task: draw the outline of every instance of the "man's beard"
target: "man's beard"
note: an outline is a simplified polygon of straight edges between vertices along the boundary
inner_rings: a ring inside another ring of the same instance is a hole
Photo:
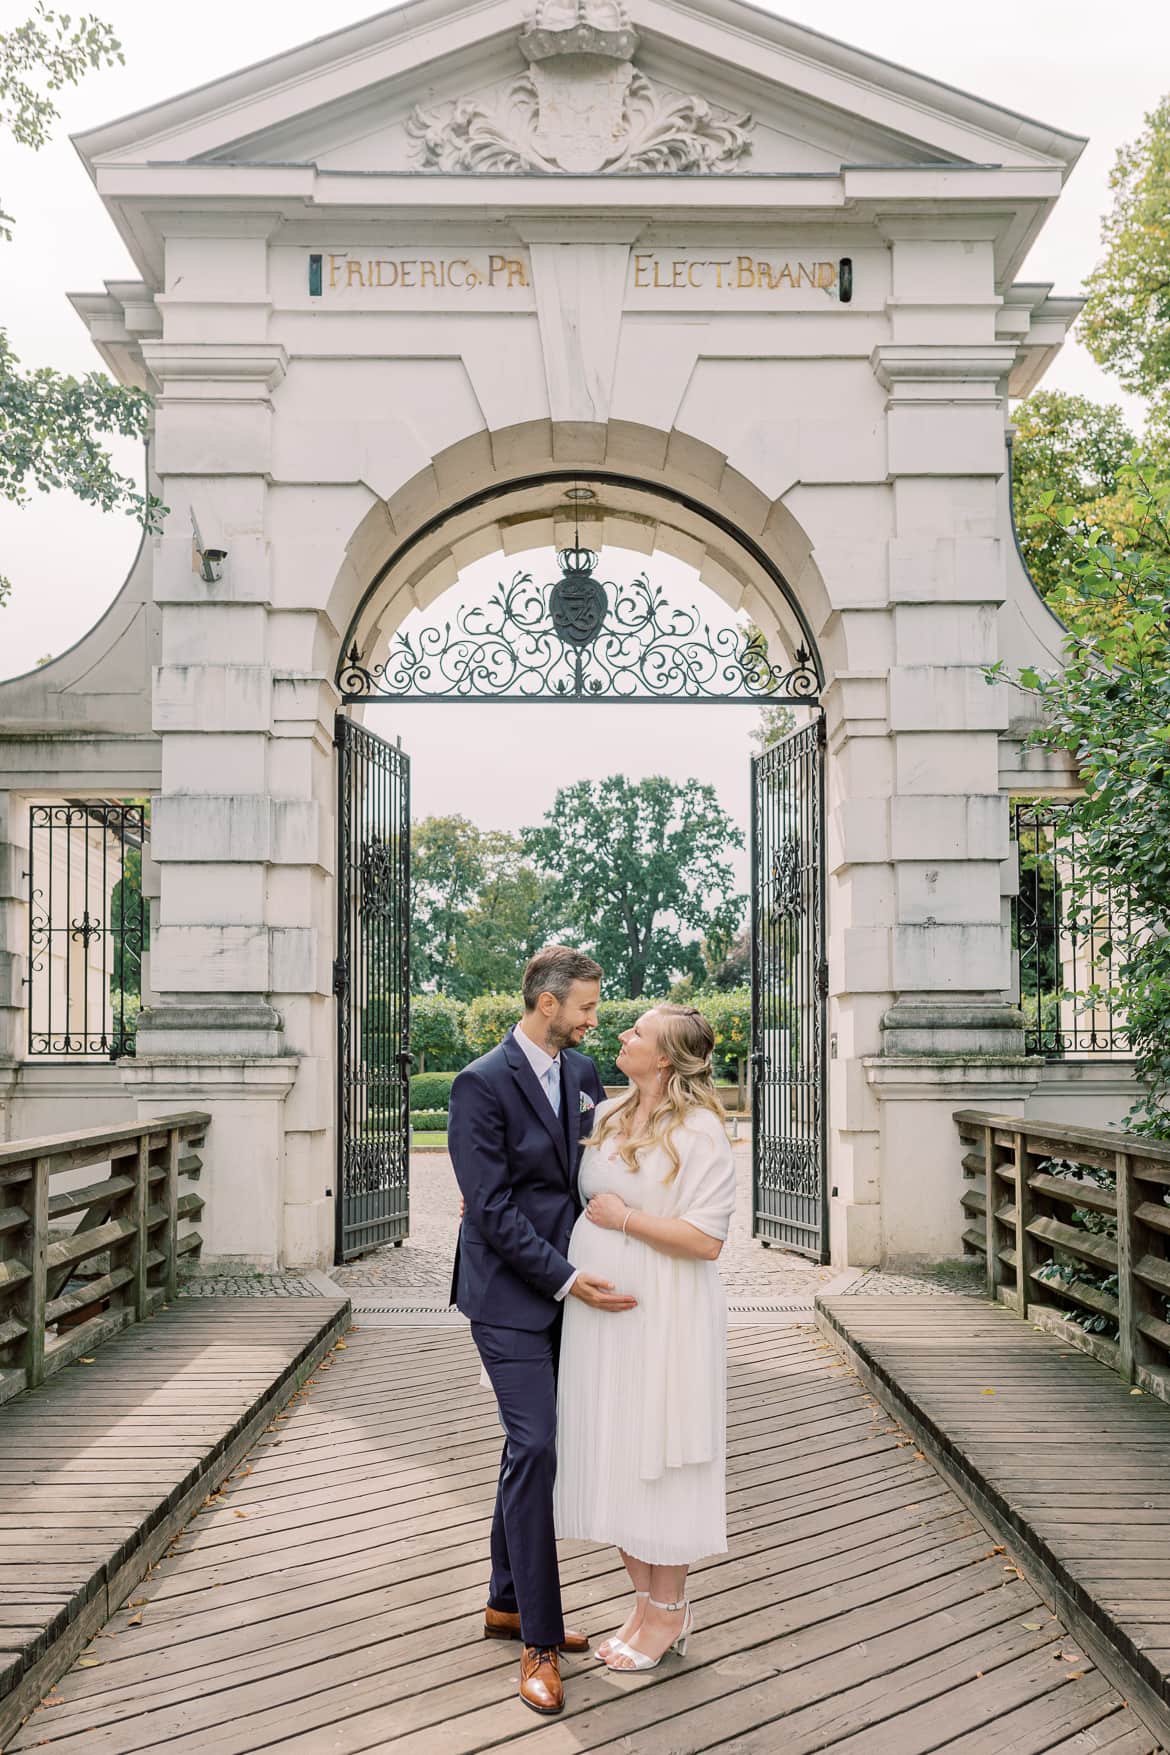
[[[554,1053],[558,1053],[566,1047],[573,1046],[577,1030],[566,1025],[555,1022],[549,1025],[548,1034],[549,1047]]]

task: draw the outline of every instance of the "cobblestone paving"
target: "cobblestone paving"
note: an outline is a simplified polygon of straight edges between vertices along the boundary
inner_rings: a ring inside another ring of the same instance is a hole
[[[400,1247],[386,1246],[352,1263],[329,1270],[331,1279],[347,1290],[376,1293],[379,1302],[446,1307],[449,1292],[452,1259],[458,1223],[458,1188],[446,1153],[415,1153],[411,1166],[411,1235]],[[778,1248],[766,1249],[750,1238],[751,1148],[741,1143],[735,1149],[739,1195],[730,1235],[720,1259],[720,1268],[730,1300],[759,1302],[809,1299],[835,1276],[836,1270],[814,1264]]]
[[[222,1275],[213,1272],[206,1274],[198,1273],[180,1281],[180,1295],[190,1297],[318,1297],[322,1296],[320,1289],[296,1273],[254,1274],[237,1273]]]
[[[981,1260],[968,1263],[944,1263],[933,1269],[925,1269],[919,1274],[892,1274],[870,1269],[843,1291],[842,1295],[882,1296],[935,1295],[945,1293],[961,1297],[983,1297],[985,1284],[985,1270]]]

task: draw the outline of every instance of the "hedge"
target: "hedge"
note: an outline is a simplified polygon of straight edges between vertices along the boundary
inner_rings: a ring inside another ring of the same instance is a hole
[[[417,1131],[447,1132],[448,1115],[446,1110],[419,1110],[410,1112],[410,1127]]]
[[[714,1066],[717,1077],[736,1080],[739,1060],[745,1060],[750,1051],[751,1007],[749,988],[695,994],[694,1003],[708,1018],[716,1035]],[[603,1000],[598,1009],[598,1026],[585,1041],[584,1049],[595,1061],[604,1084],[624,1082],[615,1064],[621,1034],[656,1002],[650,997]],[[523,1001],[519,994],[490,994],[477,997],[468,1004],[465,1031],[468,1046],[475,1055],[483,1054],[499,1043],[523,1013]]]
[[[410,1078],[410,1101],[413,1108],[447,1112],[451,1087],[457,1074],[453,1072],[415,1073]]]

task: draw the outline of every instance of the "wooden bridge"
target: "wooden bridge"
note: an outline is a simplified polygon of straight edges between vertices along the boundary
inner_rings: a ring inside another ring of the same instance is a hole
[[[516,1649],[479,1638],[500,1430],[462,1323],[352,1325],[345,1300],[179,1300],[117,1334],[0,1413],[0,1664],[9,1682],[3,1750],[51,1749],[58,1755],[241,1755],[270,1748],[296,1755],[455,1755],[487,1748],[541,1752],[838,1751],[843,1755],[1040,1755],[1154,1755],[1170,1726],[1170,1412],[1113,1370],[995,1304],[941,1296],[831,1298],[811,1322],[733,1327],[729,1340],[729,1553],[695,1569],[691,1584],[698,1628],[687,1655],[644,1677],[617,1676],[586,1660],[566,1660],[566,1713],[538,1721],[515,1698]],[[619,1621],[625,1582],[612,1549],[566,1543],[562,1568],[568,1614],[599,1637]]]

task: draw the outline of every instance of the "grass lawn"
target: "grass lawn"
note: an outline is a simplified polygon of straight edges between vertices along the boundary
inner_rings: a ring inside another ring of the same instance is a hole
[[[415,1131],[412,1136],[412,1146],[416,1148],[423,1147],[436,1147],[445,1149],[447,1145],[447,1135],[445,1131]]]

